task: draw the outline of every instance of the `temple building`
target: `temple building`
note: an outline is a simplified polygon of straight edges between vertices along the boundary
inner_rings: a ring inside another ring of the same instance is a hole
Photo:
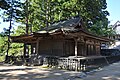
[[[115,40],[113,44],[111,45],[107,45],[109,46],[105,48],[112,49],[116,49],[120,50],[120,21],[118,21],[113,25],[112,26],[113,32],[114,30],[116,34],[108,36],[108,38]]]
[[[75,17],[77,18],[72,18],[68,20],[57,22],[59,23],[55,23],[48,27],[42,29],[36,32],[30,33],[32,34],[16,36],[11,36],[11,38],[12,42],[17,43],[23,43],[27,46],[31,46],[31,54],[29,55],[33,55],[50,56],[67,57],[73,56],[78,57],[82,57],[101,56],[101,44],[104,43],[108,43],[110,40],[104,37],[97,36],[89,32],[83,24],[83,22],[81,18],[79,17]],[[24,49],[24,54],[27,55],[29,54],[27,49],[27,47],[25,51]]]

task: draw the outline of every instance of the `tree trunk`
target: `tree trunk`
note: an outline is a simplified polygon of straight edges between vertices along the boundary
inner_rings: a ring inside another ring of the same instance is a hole
[[[13,15],[12,17],[13,13],[13,6],[11,6],[11,10],[10,19],[10,24],[8,32],[8,43],[7,41],[8,45],[7,52],[5,58],[5,62],[8,62],[8,57],[10,46],[10,36],[12,25],[12,19]],[[12,1],[11,5],[15,4],[13,2],[13,0]]]

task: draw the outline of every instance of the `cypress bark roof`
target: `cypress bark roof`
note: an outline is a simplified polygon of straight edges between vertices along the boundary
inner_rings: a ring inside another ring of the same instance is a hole
[[[37,33],[50,33],[54,32],[58,30],[72,31],[77,31],[78,30],[77,25],[80,25],[78,26],[82,25],[81,22],[81,18],[79,17],[75,17],[77,18],[68,19],[70,20],[61,21],[57,23],[55,23],[51,25],[48,27],[46,27],[36,32]]]
[[[83,26],[82,19],[79,17],[75,17],[77,18],[68,19],[70,20],[61,21],[57,23],[55,23],[46,28],[40,30],[36,32],[34,32],[28,35],[13,36],[11,36],[12,41],[15,42],[19,42],[26,43],[26,42],[28,43],[35,42],[39,36],[39,38],[45,37],[47,37],[50,36],[48,37],[55,35],[59,35],[57,34],[61,35],[70,36],[74,38],[77,37],[83,36],[89,38],[95,39],[100,41],[107,42],[111,41],[112,40],[103,37],[97,36],[88,32],[85,26]]]

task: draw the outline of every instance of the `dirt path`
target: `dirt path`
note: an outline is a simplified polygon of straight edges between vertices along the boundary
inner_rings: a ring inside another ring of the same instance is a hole
[[[94,73],[94,72],[89,74],[89,75],[86,76],[88,77],[84,77],[83,80],[120,80],[120,62],[116,62],[118,63],[114,63],[101,69],[100,71]]]
[[[87,74],[87,75],[81,72],[69,71],[64,70],[48,69],[44,69],[39,67],[35,67],[19,66],[4,65],[0,65],[0,80],[120,80],[120,62],[116,63],[115,63],[109,66],[107,66],[103,68],[96,72],[88,73]]]
[[[0,66],[0,80],[74,80],[70,77],[74,76],[78,76],[84,73],[81,72],[69,71],[63,70],[49,69],[42,68],[36,67],[19,66],[17,66],[5,65],[3,66],[4,65]],[[69,79],[70,78],[72,79]]]

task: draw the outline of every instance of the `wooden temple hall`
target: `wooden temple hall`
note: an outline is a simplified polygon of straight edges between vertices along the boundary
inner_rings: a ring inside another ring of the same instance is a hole
[[[62,58],[63,59],[64,57],[63,63],[64,61],[64,60],[69,59],[72,57],[72,59],[82,60],[84,58],[88,59],[91,58],[96,58],[101,57],[100,51],[101,49],[101,43],[108,43],[109,41],[109,39],[97,36],[88,32],[83,24],[82,19],[79,17],[75,17],[77,18],[72,18],[68,20],[57,22],[59,23],[55,23],[48,27],[40,30],[36,32],[34,32],[28,35],[12,36],[11,35],[12,42],[17,43],[23,43],[27,45],[31,46],[31,54],[27,49],[29,48],[25,48],[24,53],[25,55],[29,55],[29,59],[30,58],[32,63],[35,64],[44,64],[44,58],[49,57],[48,61],[47,63],[52,65],[54,62],[58,61],[58,62],[54,64],[59,64],[59,61],[60,63]],[[60,60],[60,61],[57,60],[52,60],[49,61],[49,59],[53,59],[56,58]],[[55,58],[50,58],[50,57],[54,57]],[[51,64],[50,61],[51,61],[53,62]],[[73,61],[74,63],[74,60]]]

